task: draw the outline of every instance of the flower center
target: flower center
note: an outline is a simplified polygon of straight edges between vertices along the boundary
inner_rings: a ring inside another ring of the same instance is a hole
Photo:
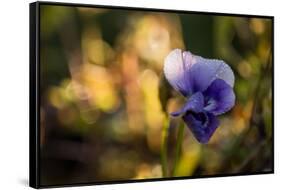
[[[208,124],[209,121],[206,113],[202,112],[197,113],[193,112],[189,111],[191,112],[189,112],[186,114],[190,114],[199,122],[200,122],[202,127],[205,128],[209,125]]]
[[[217,105],[216,106],[217,102],[213,99],[211,98],[207,98],[209,99],[206,99],[204,109],[208,111],[211,110],[215,109]]]

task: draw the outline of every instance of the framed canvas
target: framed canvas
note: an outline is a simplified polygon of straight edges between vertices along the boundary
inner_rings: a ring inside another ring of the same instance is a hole
[[[259,174],[274,173],[274,71],[274,20],[273,16],[249,15],[138,8],[47,2],[35,2],[30,4],[30,186],[35,188],[152,181]]]

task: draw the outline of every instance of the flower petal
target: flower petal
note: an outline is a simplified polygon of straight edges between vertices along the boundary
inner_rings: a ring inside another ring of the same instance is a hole
[[[190,97],[186,104],[179,110],[175,112],[172,112],[171,115],[175,117],[185,113],[185,112],[190,111],[197,113],[202,111],[204,106],[204,98],[202,93],[200,92],[198,92],[196,93]]]
[[[193,113],[195,112],[187,112],[183,117],[183,119],[195,137],[200,143],[208,143],[211,137],[217,128],[219,124],[219,122],[217,118],[212,114],[207,112]]]
[[[164,62],[164,72],[165,76],[169,82],[176,90],[180,92],[185,96],[192,94],[196,92],[206,90],[209,85],[216,79],[222,79],[233,88],[234,82],[234,75],[230,67],[224,62],[220,60],[210,59],[206,59],[199,56],[194,55],[188,51],[183,52],[183,51],[179,49],[175,49],[169,53]]]
[[[220,60],[210,59],[206,59],[199,56],[193,55],[191,56],[193,57],[185,60],[187,62],[196,62],[192,66],[189,71],[189,78],[191,86],[192,93],[199,91],[203,91],[207,89],[210,84],[216,79],[220,79],[224,80],[227,84],[233,87],[234,83],[234,75],[231,69],[224,61]]]
[[[182,50],[178,49],[173,49],[175,50],[171,51],[165,59],[164,62],[164,74],[166,78],[173,88],[183,94],[184,96],[187,95],[188,89],[188,84],[186,84],[190,81],[186,81],[184,77],[185,77],[185,74],[186,70],[184,69],[183,54]]]
[[[235,95],[233,89],[224,81],[220,79],[216,79],[207,89],[207,90],[203,92],[206,104],[208,104],[203,109],[214,114],[215,115],[219,115],[224,113],[228,111],[234,106],[235,102]]]

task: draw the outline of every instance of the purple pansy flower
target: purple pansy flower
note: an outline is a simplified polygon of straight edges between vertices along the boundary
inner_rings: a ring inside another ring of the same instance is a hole
[[[179,92],[184,96],[189,98],[183,107],[178,111],[171,113],[172,117],[181,116],[196,138],[201,143],[207,143],[218,126],[219,122],[217,116],[229,111],[235,105],[235,95],[233,90],[234,80],[234,75],[231,69],[224,61],[212,59],[207,59],[194,55],[188,51],[183,51],[179,49],[175,49],[169,53],[165,60],[164,67],[164,73],[166,78],[173,88]]]

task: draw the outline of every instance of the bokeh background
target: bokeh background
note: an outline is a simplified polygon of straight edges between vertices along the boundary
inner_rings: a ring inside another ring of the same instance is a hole
[[[269,172],[273,170],[272,101],[272,20],[268,18],[256,17],[220,16],[190,13],[171,13],[144,11],[48,5],[40,5],[40,89],[41,97],[40,120],[40,156],[41,172],[40,177],[41,185],[56,185],[115,180],[162,178],[161,154],[163,126],[170,119],[167,147],[168,177],[170,177],[174,161],[178,127],[180,119],[169,118],[168,113],[179,108],[184,100],[182,96],[171,89],[163,77],[163,59],[174,48],[185,49],[206,58],[222,59],[230,65],[235,74],[235,83],[236,105],[229,113],[220,116],[220,125],[207,146],[199,144],[186,127],[184,131],[184,139],[178,166],[175,171],[175,176],[201,176]]]

